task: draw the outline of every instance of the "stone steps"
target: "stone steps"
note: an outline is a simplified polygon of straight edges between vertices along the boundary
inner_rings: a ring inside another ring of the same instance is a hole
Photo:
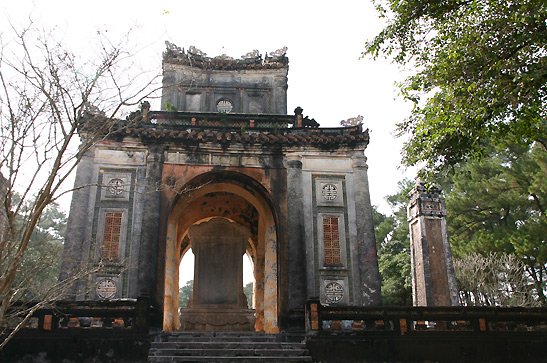
[[[248,333],[193,333],[183,332],[167,333],[163,332],[157,335],[151,345],[148,361],[153,362],[282,362],[311,362],[312,360],[304,343],[294,343],[284,342],[280,335],[272,334]]]
[[[192,356],[184,357],[162,356],[149,357],[148,363],[169,363],[192,362],[207,362],[211,363],[222,362],[285,362],[289,363],[308,362],[312,362],[311,357],[258,357],[260,356],[252,357],[234,357],[222,356],[224,357],[216,356]]]
[[[178,349],[235,349],[242,346],[246,346],[254,348],[269,349],[285,350],[300,349],[301,343],[296,344],[294,343],[270,342],[242,342],[244,341],[234,342],[225,341],[217,342],[186,342],[179,341],[175,342],[154,342],[154,348],[169,350]]]

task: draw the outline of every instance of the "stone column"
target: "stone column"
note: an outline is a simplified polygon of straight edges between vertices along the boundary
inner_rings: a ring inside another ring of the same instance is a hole
[[[418,182],[410,194],[410,202],[408,206],[408,218],[410,230],[413,292],[413,302],[415,306],[458,306],[457,288],[452,257],[448,236],[446,222],[446,211],[444,200],[441,196],[441,188],[434,186],[427,189],[424,182]]]
[[[86,234],[89,219],[90,187],[95,181],[93,180],[94,164],[94,155],[92,151],[87,151],[82,157],[77,167],[73,193],[67,226],[64,248],[63,258],[59,280],[61,281],[75,275],[79,269],[83,269],[87,268],[87,258],[85,260],[86,264],[83,266],[82,257],[82,253],[86,253],[86,246],[89,246],[88,236]],[[77,287],[75,282],[66,292],[65,298],[70,299],[76,299]]]
[[[359,296],[360,304],[364,306],[376,306],[381,305],[381,278],[379,273],[372,210],[370,199],[366,159],[363,151],[358,151],[352,157],[353,164],[354,184],[355,215],[356,221],[359,268],[360,290]]]
[[[142,230],[139,248],[138,284],[139,296],[153,296],[156,290],[157,276],[157,269],[158,247],[160,216],[160,193],[156,184],[161,182],[163,159],[163,149],[159,147],[151,147],[147,159],[146,177],[142,209],[145,208],[142,219]]]
[[[306,256],[303,203],[303,185],[301,156],[297,155],[287,155],[287,187],[288,217],[288,251],[289,267],[288,271],[289,275],[289,309],[300,309],[304,308],[307,297]]]

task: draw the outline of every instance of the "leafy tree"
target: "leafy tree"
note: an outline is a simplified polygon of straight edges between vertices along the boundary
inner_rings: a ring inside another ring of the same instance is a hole
[[[545,206],[547,202],[547,185],[544,180],[547,173],[547,153],[539,144],[528,148],[513,144],[503,148],[491,149],[490,157],[468,162],[457,167],[452,177],[444,181],[449,184],[446,196],[447,214],[450,239],[455,257],[463,258],[470,253],[478,253],[486,257],[492,252],[515,255],[523,264],[522,268],[533,287],[533,294],[538,301],[543,304],[547,303],[545,295],[547,272],[547,219],[545,213]]]
[[[254,285],[253,282],[250,282],[246,284],[243,289],[244,294],[246,295],[248,308],[252,308],[253,298]]]
[[[16,278],[16,286],[22,298],[31,301],[38,300],[50,289],[57,284],[60,270],[60,264],[62,260],[64,237],[66,229],[67,218],[64,212],[57,203],[52,203],[44,210],[30,239],[28,249],[24,256]]]
[[[386,198],[392,209],[393,213],[391,216],[386,216],[373,209],[373,215],[375,227],[375,235],[378,246],[378,258],[379,268],[382,279],[382,299],[384,305],[412,305],[412,284],[411,275],[410,242],[406,207],[408,200],[407,196],[414,184],[412,181],[406,179],[399,183],[399,189],[397,193]]]
[[[179,309],[182,308],[187,308],[188,306],[189,300],[192,294],[193,290],[193,280],[188,280],[184,286],[179,288]]]
[[[403,149],[403,162],[407,165],[423,165],[426,172],[433,172],[458,163],[469,157],[481,157],[488,145],[514,142],[524,145],[540,144],[546,150],[547,143],[547,5],[544,0],[501,1],[496,0],[407,0],[377,0],[376,4],[381,16],[387,18],[387,26],[372,40],[366,44],[365,53],[374,57],[382,55],[392,57],[398,63],[417,70],[399,85],[403,96],[416,104],[408,120],[398,124],[398,133],[410,136]]]

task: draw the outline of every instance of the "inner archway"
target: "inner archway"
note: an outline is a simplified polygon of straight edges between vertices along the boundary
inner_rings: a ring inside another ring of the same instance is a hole
[[[178,269],[182,258],[190,246],[189,229],[195,225],[214,218],[223,218],[248,229],[250,233],[244,252],[252,260],[254,280],[254,304],[256,311],[255,330],[273,333],[278,333],[277,310],[277,237],[275,220],[269,203],[260,193],[236,182],[228,182],[224,180],[219,182],[206,182],[194,188],[183,188],[192,191],[182,194],[169,215],[166,244],[164,312],[164,330],[172,331],[180,328],[178,309]],[[221,230],[219,236],[223,236]]]

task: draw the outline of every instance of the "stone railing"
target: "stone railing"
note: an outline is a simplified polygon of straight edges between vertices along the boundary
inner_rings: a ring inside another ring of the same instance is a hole
[[[248,114],[197,112],[178,112],[156,111],[152,111],[147,114],[146,122],[177,126],[190,126],[228,128],[264,129],[287,128],[294,123],[295,116],[287,115],[257,114]]]
[[[111,301],[57,301],[50,307],[37,309],[26,323],[24,329],[53,331],[51,330],[80,329],[120,329],[140,331],[148,331],[153,311],[149,298],[144,297],[136,299],[132,299]],[[32,307],[32,303],[29,303],[24,306],[15,306],[10,309],[16,314],[18,310],[22,311],[18,319],[22,319],[24,315],[24,308]],[[17,319],[12,320],[10,325],[17,324]]]
[[[343,307],[325,306],[315,299],[309,299],[306,305],[306,333],[310,336],[318,335],[373,334],[404,335],[441,332],[453,332],[458,335],[466,332],[540,332],[544,335],[547,330],[547,308],[525,308],[513,307],[509,308],[493,307]]]

